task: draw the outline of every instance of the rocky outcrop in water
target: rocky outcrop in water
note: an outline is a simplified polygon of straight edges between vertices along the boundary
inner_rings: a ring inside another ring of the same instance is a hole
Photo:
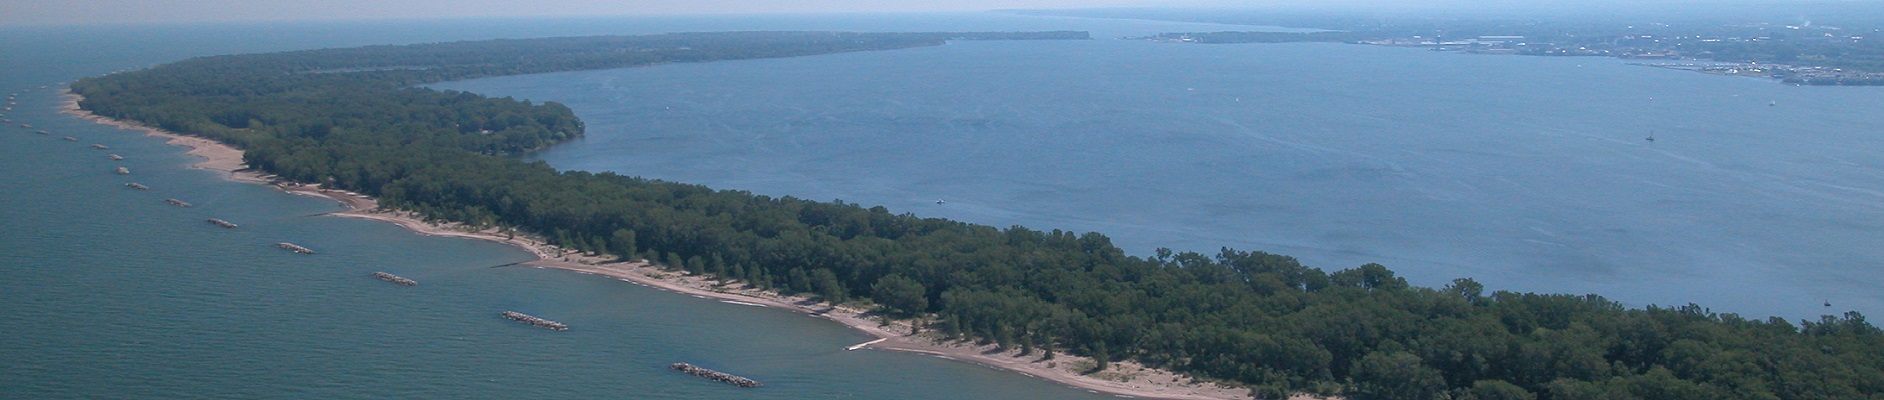
[[[699,367],[683,362],[671,364],[670,368],[679,371],[692,375],[698,376],[744,388],[758,387],[762,383],[751,379],[704,368]]]
[[[568,326],[564,324],[512,311],[504,311],[502,316],[508,319],[552,330],[559,331],[567,330]]]
[[[277,244],[277,247],[281,248],[300,254],[315,254],[315,252],[311,249],[290,243],[283,242]]]
[[[385,272],[375,272],[371,275],[381,280],[405,286],[417,286],[419,282]]]

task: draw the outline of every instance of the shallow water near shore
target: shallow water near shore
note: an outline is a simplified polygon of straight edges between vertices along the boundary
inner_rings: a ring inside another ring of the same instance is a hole
[[[481,241],[420,236],[385,222],[318,216],[341,209],[334,202],[221,179],[220,173],[186,168],[197,159],[156,139],[58,114],[57,82],[200,55],[479,38],[737,29],[869,29],[897,22],[847,17],[579,20],[555,25],[536,21],[477,21],[75,28],[0,29],[0,91],[24,90],[7,118],[53,132],[44,136],[13,126],[0,128],[0,202],[11,205],[0,217],[0,306],[8,310],[0,325],[0,398],[491,398],[806,399],[810,398],[987,399],[1087,399],[1114,398],[974,365],[912,354],[842,349],[870,337],[833,323],[799,314],[677,295],[597,276],[525,267],[493,267],[529,259],[523,250]],[[681,361],[758,379],[765,387],[744,390],[665,369]],[[569,324],[572,329],[558,333],[505,320],[497,313],[510,309]],[[416,288],[389,284],[369,276],[378,270],[420,281]],[[273,247],[276,242],[300,243],[321,253],[301,256]],[[224,218],[241,226],[224,230],[204,220]],[[188,209],[165,204],[166,197],[194,203]],[[147,184],[149,192],[123,187],[126,182]],[[120,165],[133,171],[129,176],[110,173]]]

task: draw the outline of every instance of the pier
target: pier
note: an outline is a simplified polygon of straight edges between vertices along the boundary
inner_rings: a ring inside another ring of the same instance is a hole
[[[238,225],[221,219],[214,218],[210,218],[206,221],[220,227],[233,229],[238,227]]]
[[[300,254],[316,254],[314,251],[308,248],[290,243],[285,242],[277,243],[277,247],[291,251]]]
[[[880,338],[877,339],[854,345],[845,348],[846,351],[853,351],[857,350],[862,349],[870,345],[886,341],[889,339],[887,338]]]
[[[176,199],[172,198],[170,199],[165,199],[164,201],[170,204],[180,207],[191,207],[192,204]]]
[[[506,311],[501,314],[504,318],[552,330],[559,331],[567,330],[568,326],[564,324],[512,311]]]
[[[405,286],[417,286],[418,282],[410,279],[384,272],[375,272],[371,275],[381,280]]]
[[[126,183],[125,186],[139,190],[149,190],[150,188],[144,185],[136,183]]]
[[[697,367],[685,362],[679,362],[671,365],[670,368],[679,371],[692,375],[698,376],[744,388],[759,387],[761,383],[751,379],[704,368]]]

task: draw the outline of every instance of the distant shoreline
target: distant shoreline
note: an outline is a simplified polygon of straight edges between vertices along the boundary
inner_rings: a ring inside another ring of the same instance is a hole
[[[983,365],[1094,392],[1149,399],[1192,400],[1251,399],[1251,390],[1194,381],[1174,372],[1149,368],[1132,361],[1111,362],[1104,372],[1082,374],[1094,363],[1091,359],[1057,351],[1051,360],[1041,360],[1039,354],[1018,357],[1017,350],[1000,351],[995,345],[977,345],[971,342],[940,341],[926,334],[911,334],[914,325],[904,320],[886,324],[862,309],[820,302],[805,296],[788,296],[739,284],[722,286],[705,277],[665,270],[644,261],[619,262],[605,255],[593,256],[555,246],[526,234],[508,234],[492,228],[476,229],[457,223],[428,223],[411,212],[381,209],[374,198],[353,192],[321,188],[316,185],[276,184],[270,176],[248,168],[243,161],[243,151],[223,143],[199,137],[184,135],[129,121],[113,119],[85,111],[77,105],[84,97],[62,89],[61,113],[120,129],[145,132],[145,136],[165,138],[168,145],[188,147],[186,153],[205,158],[190,167],[227,173],[226,180],[273,186],[291,194],[314,196],[337,200],[350,210],[325,215],[375,220],[391,223],[423,235],[467,238],[508,244],[530,252],[535,259],[520,265],[605,276],[656,289],[724,301],[804,313],[833,321],[878,338],[840,351],[866,348],[910,352]],[[1296,395],[1290,399],[1316,399],[1307,395]]]

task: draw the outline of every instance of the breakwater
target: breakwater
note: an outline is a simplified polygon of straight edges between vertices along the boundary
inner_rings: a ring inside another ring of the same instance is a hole
[[[678,362],[671,365],[670,368],[679,371],[692,375],[698,376],[744,388],[758,387],[762,384],[755,380],[709,369],[699,367],[683,362]]]
[[[410,279],[384,272],[375,272],[371,275],[381,280],[405,286],[417,286],[418,282]]]
[[[559,331],[567,330],[568,326],[562,323],[548,320],[512,311],[504,311],[501,315],[508,319],[552,330]]]
[[[291,251],[300,254],[315,254],[315,251],[305,247],[285,242],[277,243],[277,247]]]

